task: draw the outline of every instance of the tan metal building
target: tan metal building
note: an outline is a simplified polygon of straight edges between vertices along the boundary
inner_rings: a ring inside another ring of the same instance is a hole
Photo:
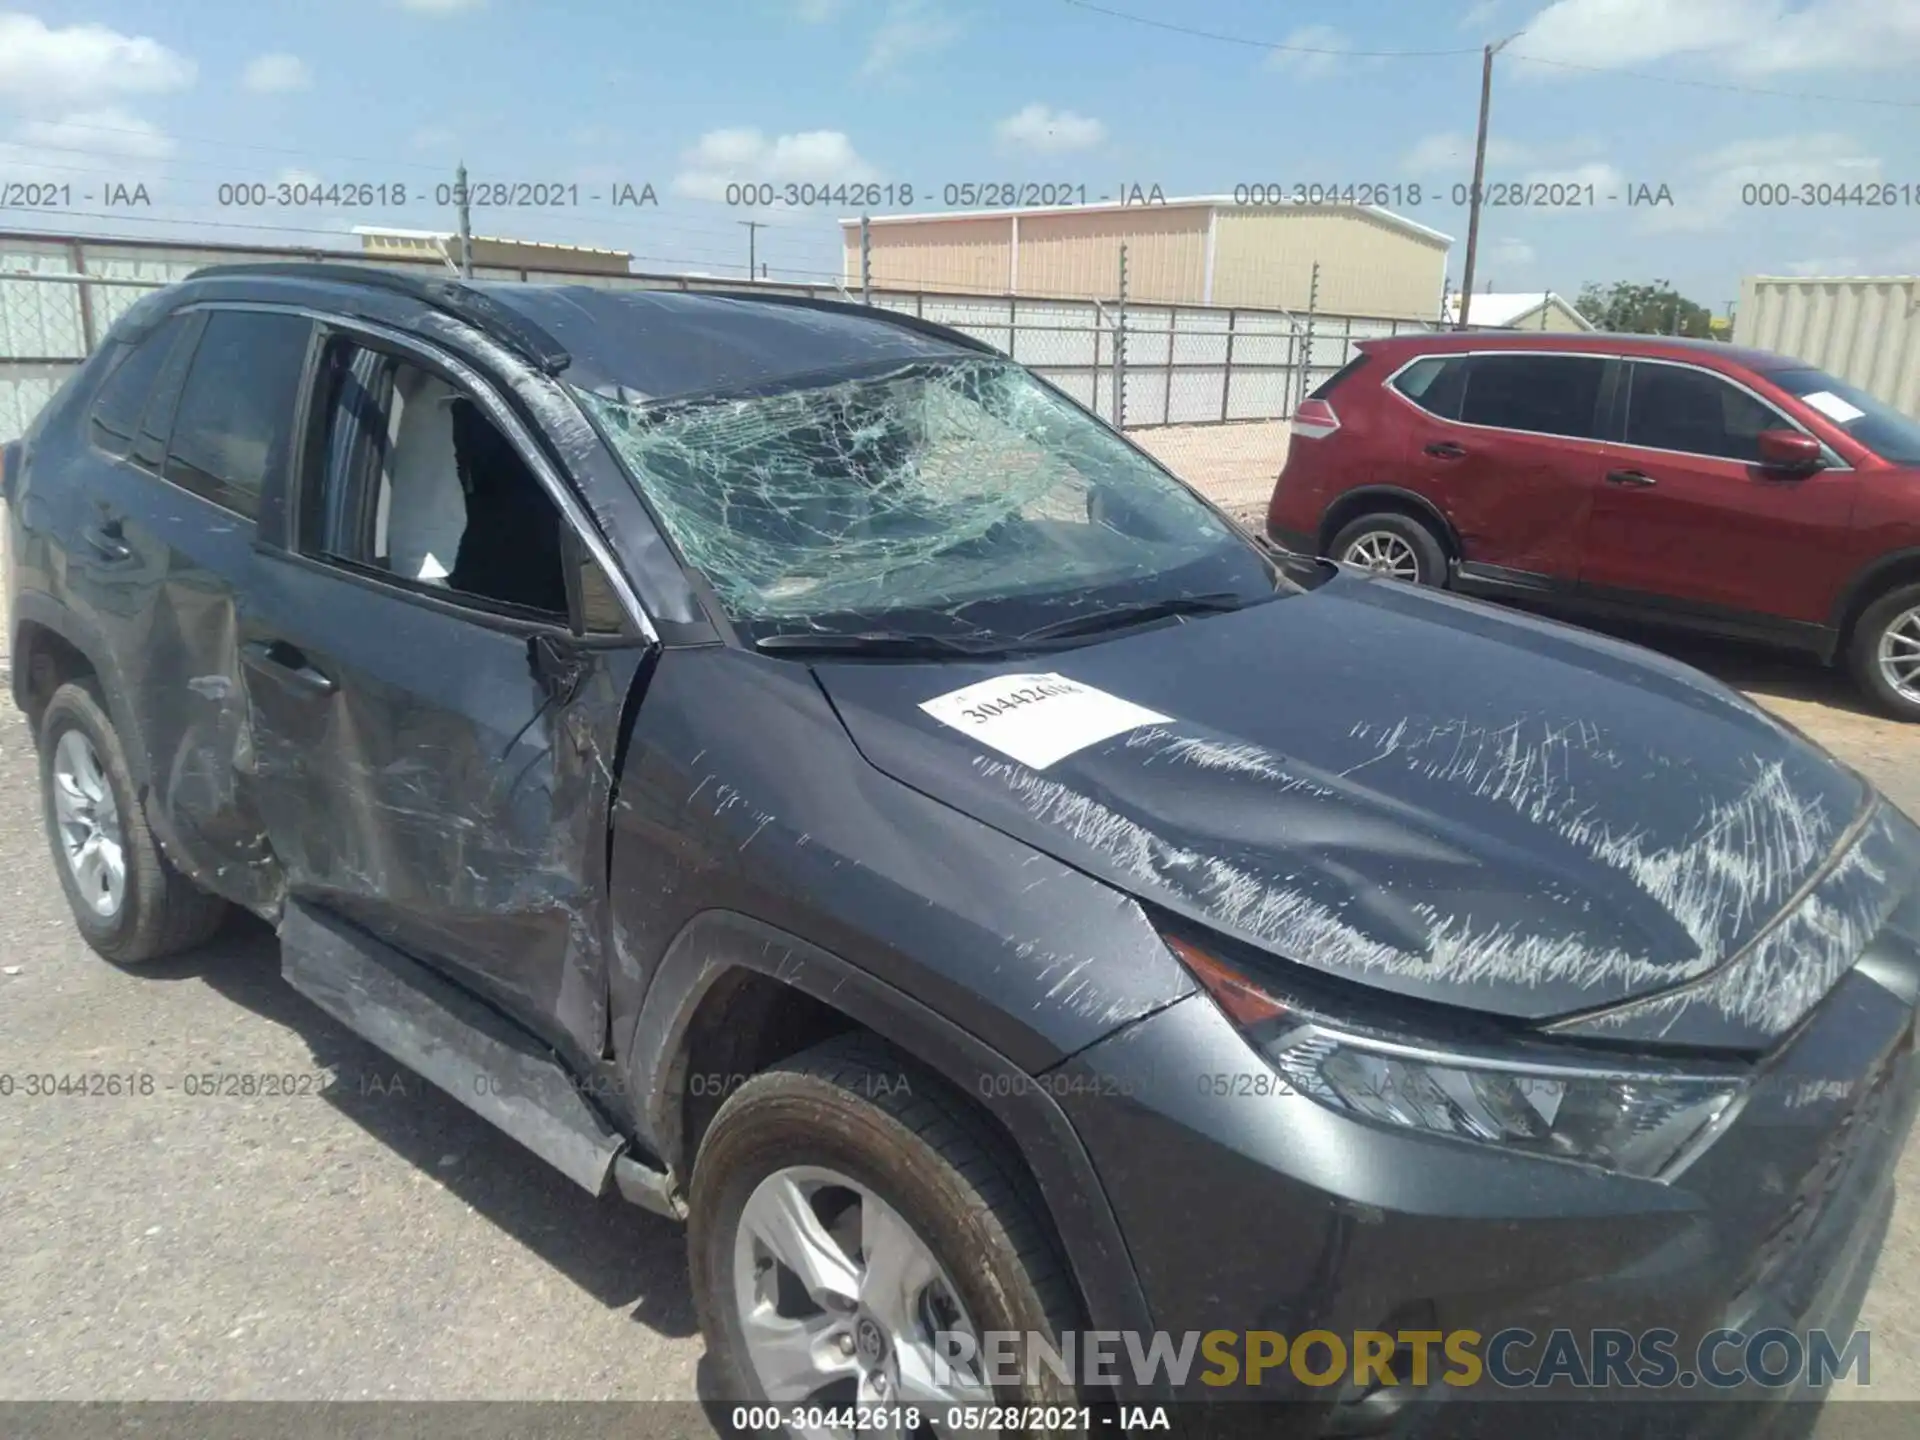
[[[1112,298],[1117,291],[1120,245],[1127,245],[1129,301],[1276,309],[1358,316],[1434,320],[1443,304],[1450,237],[1383,208],[1349,205],[1241,206],[1216,195],[1139,203],[882,216],[869,219],[870,281],[875,288],[960,292],[1023,298]],[[861,221],[842,219],[847,287],[861,284]],[[1314,263],[1319,265],[1317,294],[1313,286]]]
[[[632,260],[629,252],[592,247],[474,235],[472,239],[474,266],[538,269],[558,269],[614,275],[629,275]],[[443,261],[457,254],[457,240],[453,231],[428,231],[357,225],[352,232],[360,239],[362,254],[384,260]]]
[[[1836,375],[1916,418],[1920,418],[1920,275],[1851,277],[1745,276],[1733,327],[1733,342],[1788,354]]]

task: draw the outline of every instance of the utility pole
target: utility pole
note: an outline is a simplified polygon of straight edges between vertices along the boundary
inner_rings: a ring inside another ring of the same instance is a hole
[[[462,160],[456,169],[455,196],[458,209],[459,266],[462,278],[471,278],[473,273],[472,256],[472,240],[469,205],[469,195],[466,171]]]
[[[862,297],[862,304],[871,305],[871,256],[870,217],[863,212],[860,223],[860,273]]]
[[[1494,56],[1521,33],[1517,32],[1500,41],[1483,47],[1483,66],[1473,176],[1469,199],[1470,209],[1461,303],[1456,328],[1463,330],[1467,328],[1474,279],[1490,112],[1490,104]]]
[[[749,229],[749,263],[747,269],[749,279],[754,279],[759,272],[757,264],[756,249],[757,229],[767,227],[767,223],[750,220],[736,222]]]

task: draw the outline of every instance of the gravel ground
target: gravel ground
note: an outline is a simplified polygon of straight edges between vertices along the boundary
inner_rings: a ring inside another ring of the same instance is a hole
[[[517,1146],[349,1034],[280,982],[271,934],[242,920],[198,954],[133,974],[100,962],[80,942],[66,913],[37,814],[36,759],[19,714],[0,700],[0,1072],[151,1076],[148,1096],[0,1099],[0,1399],[523,1399],[638,1400],[694,1397],[700,1356],[678,1228],[614,1201],[595,1203]],[[1839,680],[1772,657],[1718,647],[1669,647],[1751,691],[1867,773],[1911,813],[1920,816],[1920,732],[1865,714]],[[1873,1332],[1873,1396],[1920,1398],[1920,1216],[1903,1200],[1863,1318]],[[189,1093],[203,1076],[292,1076],[293,1095],[223,1099]],[[1901,1169],[1910,1197],[1919,1178],[1911,1146]]]

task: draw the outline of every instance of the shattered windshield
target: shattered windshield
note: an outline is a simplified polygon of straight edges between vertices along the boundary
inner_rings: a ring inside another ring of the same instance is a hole
[[[581,394],[688,564],[702,572],[735,622],[768,631],[872,629],[874,623],[971,635],[1020,634],[1089,608],[1177,601],[1183,595],[1270,597],[1281,582],[1255,546],[1168,474],[1076,406],[1009,361],[972,357],[909,366],[760,394],[641,405]]]

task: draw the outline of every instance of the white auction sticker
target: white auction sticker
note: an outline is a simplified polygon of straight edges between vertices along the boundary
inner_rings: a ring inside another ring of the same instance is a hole
[[[1053,672],[1003,675],[936,697],[920,706],[928,715],[1037,770],[1085,747],[1143,725],[1168,722],[1170,718]]]
[[[1866,412],[1831,392],[1817,391],[1801,397],[1804,402],[1838,423],[1845,424],[1862,417]]]

